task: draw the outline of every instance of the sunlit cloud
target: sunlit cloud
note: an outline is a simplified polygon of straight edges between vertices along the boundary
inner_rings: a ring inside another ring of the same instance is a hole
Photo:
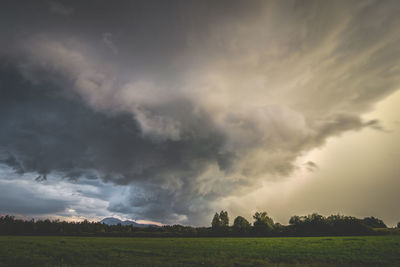
[[[1,66],[2,90],[0,121],[4,129],[0,135],[0,160],[16,172],[6,179],[7,187],[29,192],[34,199],[39,194],[62,201],[56,210],[45,213],[76,218],[80,216],[93,218],[112,214],[130,219],[202,225],[207,224],[214,210],[226,208],[234,214],[249,210],[268,209],[285,219],[289,211],[276,212],[283,205],[275,198],[272,204],[264,204],[275,197],[285,195],[288,202],[295,194],[300,182],[325,172],[326,166],[317,159],[309,156],[330,143],[332,139],[342,140],[348,134],[362,134],[372,130],[385,135],[384,116],[365,116],[376,104],[399,89],[399,3],[390,1],[378,2],[341,1],[325,4],[308,1],[255,1],[250,4],[234,1],[226,5],[206,1],[198,4],[174,2],[167,6],[161,5],[149,8],[140,4],[113,6],[100,2],[98,8],[108,14],[100,18],[91,13],[90,4],[70,2],[68,7],[56,2],[50,2],[50,10],[34,6],[44,17],[28,16],[24,22],[5,15],[4,19],[20,26],[27,34],[6,31],[0,42],[8,45],[1,58],[6,63]],[[18,177],[30,174],[43,177],[38,185]],[[79,190],[75,185],[83,186],[78,200],[67,195]],[[134,10],[142,10],[143,15],[132,16]],[[257,194],[272,195],[255,200]],[[72,15],[75,23],[66,21]],[[80,181],[93,181],[90,186]],[[53,14],[63,15],[62,20]]]

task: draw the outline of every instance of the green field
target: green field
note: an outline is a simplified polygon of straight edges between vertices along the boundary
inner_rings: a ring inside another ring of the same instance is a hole
[[[347,266],[400,266],[400,236],[332,237],[280,238],[114,238],[92,237],[50,237],[2,236],[0,240],[0,266],[151,266],[155,265],[170,266],[195,266],[199,265],[210,266],[332,266],[338,265]]]

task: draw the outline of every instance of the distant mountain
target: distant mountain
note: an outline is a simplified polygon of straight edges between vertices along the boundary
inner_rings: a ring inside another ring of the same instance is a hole
[[[159,227],[158,225],[154,224],[143,224],[137,223],[133,221],[127,220],[123,221],[116,218],[110,217],[100,220],[102,221],[99,222],[104,224],[111,225],[116,225],[120,224],[124,226],[128,225],[132,225],[135,227],[139,227],[143,228],[148,227]]]

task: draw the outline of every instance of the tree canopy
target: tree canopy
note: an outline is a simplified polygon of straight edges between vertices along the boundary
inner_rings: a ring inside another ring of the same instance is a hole
[[[250,231],[251,225],[245,218],[241,216],[237,216],[234,221],[233,227],[237,232],[242,233],[246,233]]]

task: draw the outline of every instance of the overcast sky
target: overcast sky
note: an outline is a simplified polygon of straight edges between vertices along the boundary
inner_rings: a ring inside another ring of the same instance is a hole
[[[0,19],[0,214],[12,214],[24,217],[98,220],[106,216],[115,216],[120,218],[192,225],[209,225],[215,211],[228,210],[231,220],[239,214],[249,219],[255,211],[265,210],[277,221],[286,224],[290,216],[316,212],[326,215],[337,213],[361,217],[377,216],[391,226],[399,221],[400,183],[400,92],[400,1],[392,1],[150,1],[31,1],[2,1]]]

